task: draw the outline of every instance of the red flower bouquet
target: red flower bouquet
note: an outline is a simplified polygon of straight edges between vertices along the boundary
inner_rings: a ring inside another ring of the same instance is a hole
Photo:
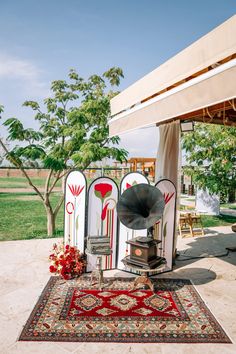
[[[86,263],[84,257],[84,255],[80,253],[81,252],[75,248],[77,247],[72,247],[68,245],[64,246],[62,243],[58,245],[54,244],[53,249],[53,253],[48,257],[51,262],[49,269],[51,273],[57,274],[61,276],[67,280],[78,276],[84,272]]]

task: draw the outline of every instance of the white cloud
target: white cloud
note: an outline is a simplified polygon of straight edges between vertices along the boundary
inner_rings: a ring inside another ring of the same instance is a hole
[[[15,57],[11,56],[7,54],[0,54],[0,80],[4,80],[8,79],[10,80],[14,80],[16,85],[19,87],[20,86],[23,91],[33,96],[44,97],[42,96],[48,95],[49,90],[48,85],[43,82],[41,78],[43,72],[35,64],[28,60]]]
[[[7,55],[0,55],[0,77],[4,77],[15,78],[19,77],[28,80],[36,79],[39,75],[40,72],[39,72],[38,68],[29,61],[15,58],[11,57]]]
[[[120,145],[129,151],[129,157],[156,157],[159,139],[159,134],[158,131],[160,130],[155,127],[147,127],[149,128],[145,128],[132,131],[131,132],[120,135],[121,141],[120,140]]]

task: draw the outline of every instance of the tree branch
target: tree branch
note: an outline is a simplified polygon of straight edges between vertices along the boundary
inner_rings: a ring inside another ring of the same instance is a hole
[[[55,186],[58,180],[61,178],[60,175],[61,172],[59,172],[61,171],[57,172],[57,174],[54,180],[52,185],[49,190],[48,192],[50,195]]]
[[[56,217],[58,212],[64,200],[64,194],[63,194],[60,199],[53,212],[55,219]]]
[[[61,175],[60,176],[58,179],[58,180],[65,176],[70,172],[76,168],[77,168],[79,164],[80,163],[76,164],[71,168],[67,169],[66,172]],[[90,162],[85,165],[87,166],[85,166],[80,170],[83,171],[89,166],[92,161],[90,161]]]
[[[19,168],[22,172],[26,178],[30,186],[32,187],[42,200],[43,202],[44,200],[44,198],[42,194],[39,190],[32,182],[29,176],[26,172],[24,168],[22,167],[21,163],[20,163],[13,157],[11,157],[11,160],[15,166]],[[10,153],[9,151],[3,142],[1,138],[0,139],[0,144],[8,156]]]
[[[44,191],[45,195],[47,194],[50,194],[49,187],[50,181],[53,171],[51,168],[50,170],[47,177],[45,184],[45,193]]]

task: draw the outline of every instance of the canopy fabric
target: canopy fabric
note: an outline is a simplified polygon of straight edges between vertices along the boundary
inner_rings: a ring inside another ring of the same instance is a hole
[[[159,179],[166,178],[173,182],[176,188],[177,192],[177,206],[179,203],[179,197],[178,193],[179,187],[178,179],[179,165],[179,146],[180,126],[179,121],[175,121],[170,123],[161,125],[159,128],[159,143],[157,155],[157,160],[155,176],[156,183]],[[175,252],[177,240],[177,233],[174,232],[173,239],[173,259],[175,256]]]
[[[179,136],[180,132],[179,125],[179,121],[176,121],[169,124],[165,124],[159,127],[159,145],[157,155],[157,159],[158,163],[156,166],[156,171],[155,175],[156,177],[156,181],[163,178],[166,178],[172,181],[177,188],[178,182],[178,173],[179,167],[178,169],[179,153]]]
[[[172,119],[187,113],[222,102],[232,99],[236,97],[236,58],[226,63],[183,84],[145,102],[136,107],[122,113],[109,121],[109,134],[112,136],[135,129],[155,124],[158,125],[168,122]]]
[[[217,63],[230,56],[236,53],[236,14],[225,22],[176,55],[170,59],[153,71],[126,89],[111,100],[111,117],[135,105],[141,103],[142,101],[155,94],[190,77],[191,75],[196,76],[196,74],[211,66],[217,65]]]

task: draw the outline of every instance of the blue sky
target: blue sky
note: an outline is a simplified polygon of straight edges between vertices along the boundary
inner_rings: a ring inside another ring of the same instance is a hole
[[[87,77],[94,73],[100,74],[113,66],[119,66],[123,69],[125,77],[120,86],[121,90],[125,88],[155,68],[236,13],[236,0],[200,0],[196,1],[176,0],[69,0],[23,0],[19,1],[15,0],[8,1],[0,0],[0,104],[5,105],[5,113],[4,118],[15,116],[21,118],[28,127],[34,125],[27,109],[20,107],[24,100],[29,99],[41,100],[48,95],[51,80],[65,79],[69,68],[76,68],[82,77]],[[122,145],[130,150],[131,155],[142,156],[155,156],[157,144],[157,135],[153,128],[123,135],[122,140]]]

